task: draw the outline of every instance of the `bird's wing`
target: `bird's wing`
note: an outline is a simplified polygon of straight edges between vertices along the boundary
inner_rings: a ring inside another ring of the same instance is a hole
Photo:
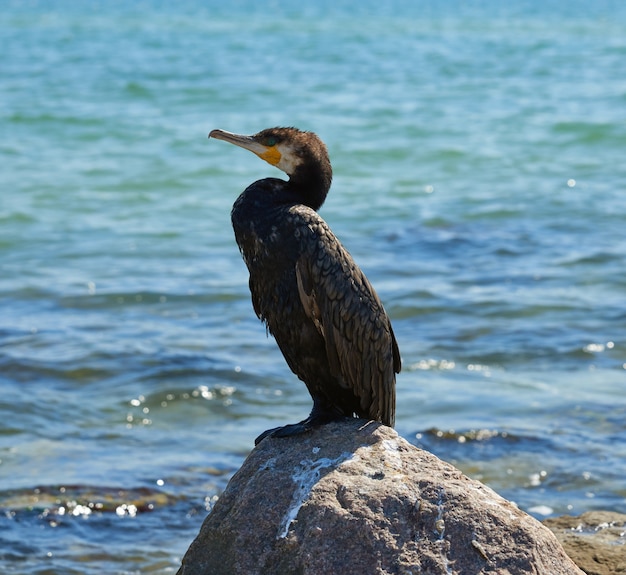
[[[320,219],[313,226],[309,221],[306,246],[296,264],[296,274],[299,296],[306,313],[312,320],[324,340],[331,370],[345,386],[351,388],[360,401],[362,413],[389,425],[393,425],[395,414],[395,373],[399,373],[401,365],[399,352],[390,321],[376,293],[365,276],[325,223]]]

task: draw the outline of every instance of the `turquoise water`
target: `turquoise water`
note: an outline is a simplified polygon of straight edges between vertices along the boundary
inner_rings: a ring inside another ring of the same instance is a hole
[[[322,214],[373,282],[393,321],[405,367],[398,379],[397,428],[400,434],[483,481],[537,517],[599,509],[626,511],[626,85],[626,9],[622,3],[494,2],[322,2],[304,8],[297,3],[140,2],[5,2],[0,17],[0,461],[0,564],[3,573],[173,573],[211,505],[263,429],[304,418],[311,402],[251,309],[246,274],[230,228],[229,207],[247,183],[279,172],[242,150],[206,138],[212,128],[251,133],[272,125],[293,125],[318,132],[328,145],[336,177]]]

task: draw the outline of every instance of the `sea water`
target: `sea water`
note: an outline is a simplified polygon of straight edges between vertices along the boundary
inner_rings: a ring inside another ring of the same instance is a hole
[[[233,237],[228,214],[235,198],[252,180],[280,174],[250,153],[206,137],[213,127],[249,134],[278,124],[316,131],[329,146],[335,181],[321,213],[374,284],[392,320],[405,366],[397,381],[397,430],[402,436],[481,480],[537,517],[604,509],[626,512],[626,86],[626,9],[623,3],[455,1],[385,2],[80,2],[60,1],[3,2],[0,18],[0,505],[0,566],[3,574],[173,573],[206,514],[264,429],[305,418],[312,403],[251,308],[246,271]]]

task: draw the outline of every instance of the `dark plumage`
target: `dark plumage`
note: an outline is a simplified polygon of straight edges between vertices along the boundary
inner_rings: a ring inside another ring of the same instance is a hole
[[[235,201],[231,215],[235,237],[250,274],[249,285],[255,312],[275,338],[291,370],[306,384],[314,403],[310,416],[302,422],[267,431],[257,439],[257,443],[269,434],[283,436],[303,432],[311,427],[344,417],[358,416],[393,426],[395,415],[395,375],[401,368],[400,356],[389,318],[368,280],[317,212],[325,199],[331,184],[332,171],[325,145],[315,134],[292,128],[270,128],[251,136],[242,136],[215,129],[208,135],[248,149],[288,174],[289,180],[269,178],[254,182]]]

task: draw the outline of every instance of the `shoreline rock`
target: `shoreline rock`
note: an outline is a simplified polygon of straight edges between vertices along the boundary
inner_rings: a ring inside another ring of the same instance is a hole
[[[607,511],[590,511],[578,516],[564,516],[546,519],[541,522],[553,531],[563,546],[566,552],[587,575],[626,575],[626,514]]]
[[[552,531],[482,484],[463,475],[459,470],[405,441],[392,429],[377,423],[354,419],[330,424],[293,438],[266,438],[251,453],[215,505],[183,559],[178,575],[237,574],[255,575],[390,574],[466,575],[491,574],[584,575],[566,554]]]

